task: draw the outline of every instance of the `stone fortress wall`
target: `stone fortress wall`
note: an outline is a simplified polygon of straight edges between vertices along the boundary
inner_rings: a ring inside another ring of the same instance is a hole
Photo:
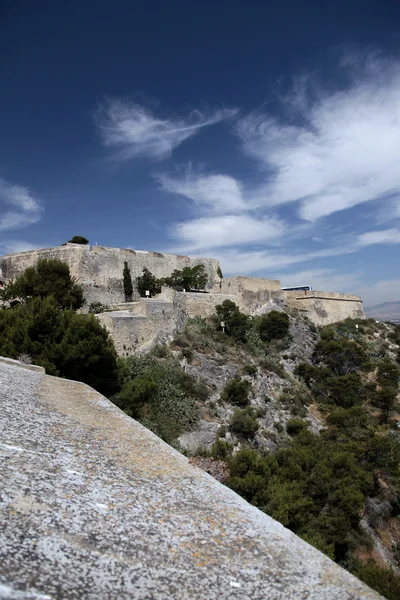
[[[326,325],[332,323],[341,321],[349,317],[354,318],[365,318],[362,302],[359,296],[338,294],[339,293],[312,291],[302,291],[298,292],[290,291],[285,293],[287,303],[289,308],[296,309],[305,315],[317,325]]]
[[[58,259],[68,264],[72,275],[83,286],[87,303],[100,301],[104,304],[113,305],[124,301],[123,282],[123,275],[124,262],[128,262],[133,282],[137,276],[141,275],[144,267],[148,268],[157,278],[169,276],[175,269],[181,270],[186,266],[204,265],[210,282],[219,279],[217,272],[219,264],[217,260],[208,258],[192,257],[153,252],[85,245],[68,243],[64,246],[30,251],[6,255],[1,260],[2,279],[6,282],[21,274],[27,267],[32,266],[41,258],[47,258]],[[139,295],[135,289],[133,300],[140,300]]]
[[[64,246],[7,255],[0,259],[1,269],[0,280],[6,283],[20,274],[29,266],[33,266],[39,258],[56,258],[67,263],[72,274],[83,287],[87,304],[98,301],[109,306],[110,310],[97,316],[109,331],[120,355],[126,355],[147,350],[153,345],[167,340],[185,327],[188,317],[209,317],[215,312],[215,307],[226,299],[234,301],[244,313],[251,315],[263,314],[273,310],[295,309],[319,326],[351,318],[365,318],[361,299],[357,296],[315,291],[299,292],[282,291],[280,280],[238,276],[221,279],[218,275],[219,264],[216,259],[204,258],[190,258],[186,256],[95,246],[91,247],[78,244],[68,244]],[[138,292],[134,291],[132,302],[126,303],[123,290],[123,270],[125,260],[130,268],[133,282],[146,266],[157,278],[169,276],[174,269],[204,264],[209,280],[209,288],[204,292],[178,292],[165,287],[156,298],[140,298]]]

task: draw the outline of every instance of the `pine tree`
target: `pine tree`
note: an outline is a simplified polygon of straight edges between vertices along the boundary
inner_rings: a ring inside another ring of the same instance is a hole
[[[132,298],[133,292],[133,288],[131,275],[130,270],[128,266],[128,263],[125,261],[124,263],[123,278],[124,293],[127,301]]]

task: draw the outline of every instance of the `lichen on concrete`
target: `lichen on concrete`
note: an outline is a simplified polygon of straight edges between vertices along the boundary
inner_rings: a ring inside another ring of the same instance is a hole
[[[316,550],[199,469],[189,464],[185,458],[86,385],[43,375],[45,374],[0,361],[0,581],[0,598],[29,600],[68,599],[212,599],[301,599],[336,600],[375,599],[379,596]]]

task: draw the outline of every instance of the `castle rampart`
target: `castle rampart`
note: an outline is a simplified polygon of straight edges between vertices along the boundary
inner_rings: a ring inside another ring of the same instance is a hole
[[[111,311],[98,315],[99,320],[106,326],[114,340],[118,353],[122,355],[144,350],[155,343],[165,341],[184,329],[188,317],[210,317],[215,311],[215,307],[227,299],[235,302],[244,313],[251,315],[263,314],[272,310],[295,309],[319,326],[351,318],[364,318],[362,300],[357,296],[315,291],[283,291],[279,280],[240,276],[222,279],[218,276],[219,264],[217,260],[209,258],[192,258],[185,256],[135,250],[73,244],[68,244],[59,247],[5,255],[1,261],[2,273],[0,279],[6,283],[21,274],[27,267],[32,266],[41,258],[55,258],[68,263],[71,273],[83,287],[86,300],[86,310],[93,301],[110,306]],[[204,292],[178,292],[164,287],[160,295],[153,299],[140,298],[138,292],[134,291],[132,302],[126,303],[123,288],[123,270],[125,260],[130,269],[133,282],[147,268],[158,278],[167,277],[176,269],[180,270],[187,266],[204,265],[208,276],[208,289]]]

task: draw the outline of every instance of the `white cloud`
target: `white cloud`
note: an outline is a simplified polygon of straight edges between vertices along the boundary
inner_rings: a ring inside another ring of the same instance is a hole
[[[98,110],[95,119],[96,124],[104,145],[118,150],[117,158],[124,160],[139,156],[160,159],[170,156],[173,150],[187,139],[193,136],[202,128],[232,117],[237,113],[237,109],[225,109],[217,110],[210,114],[205,114],[197,110],[193,111],[185,118],[165,119],[157,117],[150,109],[136,103],[114,99],[108,99]]]
[[[285,226],[283,222],[276,218],[263,218],[259,219],[248,215],[225,215],[216,217],[206,217],[176,224],[172,229],[172,236],[185,246],[186,251],[191,252],[203,249],[219,248],[220,247],[261,242],[270,243],[284,234]]]
[[[362,234],[358,236],[358,242],[360,246],[364,246],[378,244],[396,244],[400,243],[400,230],[395,228],[390,229],[368,232]]]
[[[5,254],[23,252],[37,249],[45,247],[43,245],[33,244],[29,242],[21,240],[17,240],[8,240],[4,242],[0,242],[0,254]]]
[[[21,229],[35,223],[40,220],[42,210],[39,201],[33,197],[29,189],[21,185],[11,184],[0,178],[0,231],[4,231],[16,229]]]
[[[231,213],[241,212],[247,208],[242,191],[242,185],[235,179],[229,175],[217,174],[197,174],[192,172],[191,165],[181,177],[172,177],[166,174],[161,174],[158,177],[163,189],[171,193],[179,194],[192,201],[194,205],[197,209],[218,213],[228,212]]]
[[[290,112],[290,120],[286,122],[267,114],[254,113],[240,120],[237,125],[236,131],[243,143],[244,152],[257,159],[268,172],[265,184],[259,193],[266,205],[278,205],[290,202],[300,201],[298,213],[301,218],[311,221],[368,201],[381,199],[400,192],[400,172],[398,161],[400,154],[400,61],[390,62],[371,57],[362,67],[358,61],[343,61],[343,68],[350,69],[351,83],[346,89],[335,91],[314,90],[315,81],[303,79],[301,86],[285,99],[285,108]]]

